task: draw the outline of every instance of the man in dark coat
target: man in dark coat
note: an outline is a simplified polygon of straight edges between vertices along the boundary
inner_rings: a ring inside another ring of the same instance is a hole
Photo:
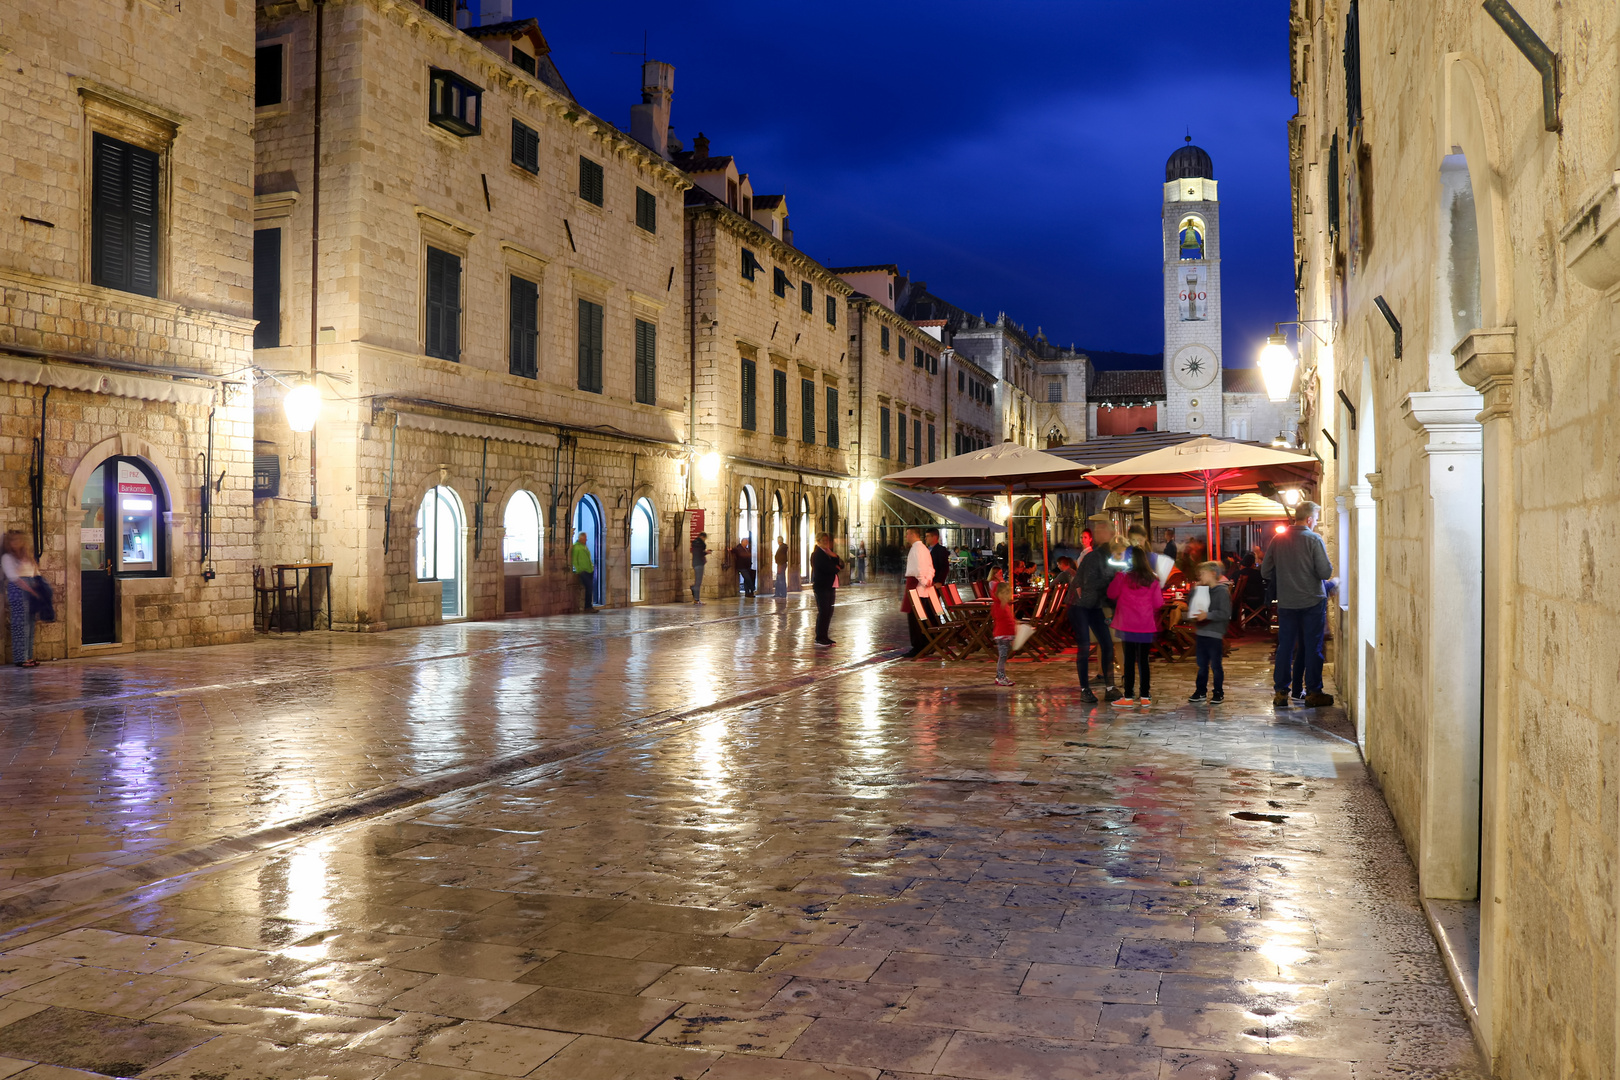
[[[817,608],[815,635],[815,645],[824,647],[836,644],[829,636],[830,626],[836,595],[836,584],[839,572],[843,569],[843,562],[833,551],[831,534],[820,533],[810,557],[810,568],[811,582]]]
[[[1099,652],[1099,680],[1105,687],[1105,701],[1113,702],[1122,696],[1113,682],[1113,645],[1111,628],[1103,608],[1107,598],[1107,588],[1120,568],[1110,562],[1113,533],[1110,524],[1100,523],[1094,528],[1093,547],[1083,555],[1075,571],[1069,594],[1069,617],[1074,638],[1077,644],[1077,663],[1082,702],[1089,704],[1098,702],[1089,681],[1089,639],[1095,635]]]
[[[736,572],[739,576],[741,589],[746,597],[755,597],[756,585],[756,573],[750,539],[744,536],[729,552]]]
[[[1324,639],[1326,624],[1326,591],[1324,584],[1334,573],[1322,539],[1314,530],[1320,508],[1307,500],[1296,509],[1292,526],[1273,540],[1265,553],[1261,573],[1274,587],[1278,604],[1278,628],[1274,672],[1274,706],[1287,706],[1296,644],[1303,647],[1305,704],[1310,707],[1332,706],[1334,698],[1323,692]]]

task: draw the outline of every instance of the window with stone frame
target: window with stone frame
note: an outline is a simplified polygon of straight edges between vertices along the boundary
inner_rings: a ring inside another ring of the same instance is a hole
[[[813,313],[814,308],[812,287],[809,282],[802,282],[800,287],[801,299],[801,307],[804,313]]]
[[[511,159],[513,164],[532,174],[538,174],[539,164],[539,133],[515,118],[512,122],[512,142]]]
[[[741,398],[740,405],[740,426],[742,430],[749,431],[757,430],[757,365],[755,359],[743,358],[741,362],[740,383]]]
[[[886,326],[880,326],[880,349],[885,352],[889,351],[891,338],[890,328]]]
[[[578,389],[599,394],[603,392],[604,341],[604,309],[602,305],[581,297],[578,301]]]
[[[801,379],[801,426],[802,430],[801,439],[805,444],[814,444],[816,440],[816,389],[814,379]]]
[[[656,405],[656,376],[657,327],[654,323],[638,318],[635,322],[635,399],[639,404]]]
[[[97,286],[153,297],[158,296],[160,247],[159,212],[160,154],[96,131],[92,141],[91,280]]]
[[[891,411],[889,407],[883,406],[879,409],[880,431],[880,458],[887,459],[891,457]]]
[[[773,369],[773,434],[780,437],[786,437],[788,433],[787,373],[779,369]]]
[[[651,192],[638,186],[636,190],[636,225],[649,233],[657,233],[657,200],[655,195]]]
[[[604,186],[604,170],[601,164],[582,155],[579,159],[579,197],[583,200],[599,207],[603,206],[605,201]]]
[[[456,362],[460,361],[461,257],[430,245],[427,249],[425,304],[425,353],[429,356]]]
[[[897,430],[897,460],[904,465],[907,459],[908,424],[906,414],[902,412],[898,415]]]
[[[773,291],[776,296],[785,298],[792,287],[791,279],[787,273],[778,266],[774,269],[773,282]]]
[[[825,391],[826,401],[827,428],[826,445],[830,448],[840,448],[839,396],[837,387],[828,386]]]
[[[837,327],[837,300],[834,295],[828,294],[825,299],[825,310],[826,308],[825,321],[829,327]]]
[[[509,372],[513,375],[532,379],[538,376],[538,284],[513,274],[509,286]]]

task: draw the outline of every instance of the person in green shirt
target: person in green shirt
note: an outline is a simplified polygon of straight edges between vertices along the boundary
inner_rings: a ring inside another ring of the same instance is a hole
[[[570,566],[584,590],[584,612],[589,613],[594,611],[594,566],[589,548],[586,543],[587,533],[580,531],[571,549],[570,558]]]

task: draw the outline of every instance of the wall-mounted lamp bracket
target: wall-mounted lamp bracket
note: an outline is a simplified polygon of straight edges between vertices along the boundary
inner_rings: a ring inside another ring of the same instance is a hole
[[[1561,132],[1558,57],[1530,27],[1508,0],[1484,0],[1483,7],[1509,38],[1541,75],[1545,131]]]
[[[1398,359],[1402,358],[1402,352],[1403,334],[1401,324],[1383,297],[1379,295],[1374,298],[1374,302],[1393,331],[1394,337],[1394,357]]]

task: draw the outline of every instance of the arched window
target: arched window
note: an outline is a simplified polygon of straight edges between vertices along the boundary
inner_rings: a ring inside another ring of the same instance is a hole
[[[1179,257],[1184,260],[1204,258],[1205,240],[1205,226],[1203,221],[1195,216],[1188,216],[1182,220],[1178,233],[1179,247]]]
[[[644,497],[636,502],[631,515],[631,562],[634,567],[656,566],[658,562],[657,518],[651,501]]]
[[[756,494],[752,486],[744,484],[739,494],[737,532],[738,540],[748,539],[752,548],[758,548],[757,536],[759,524],[759,508]]]
[[[459,617],[463,612],[462,591],[463,577],[462,530],[463,516],[459,498],[451,488],[442,485],[432,488],[424,497],[417,516],[417,580],[422,581],[439,581],[441,585],[441,610],[444,617]]]
[[[505,538],[503,542],[503,559],[509,563],[539,563],[542,558],[542,513],[538,499],[531,491],[519,490],[509,501],[503,519]]]
[[[594,496],[586,494],[577,502],[573,518],[573,534],[570,538],[570,547],[581,533],[585,533],[585,541],[594,569],[594,593],[592,603],[598,605],[604,603],[606,575],[604,561],[605,520],[600,503]]]
[[[809,578],[809,557],[814,544],[814,531],[808,497],[800,496],[800,516],[798,546],[799,552],[799,572],[802,581]]]

